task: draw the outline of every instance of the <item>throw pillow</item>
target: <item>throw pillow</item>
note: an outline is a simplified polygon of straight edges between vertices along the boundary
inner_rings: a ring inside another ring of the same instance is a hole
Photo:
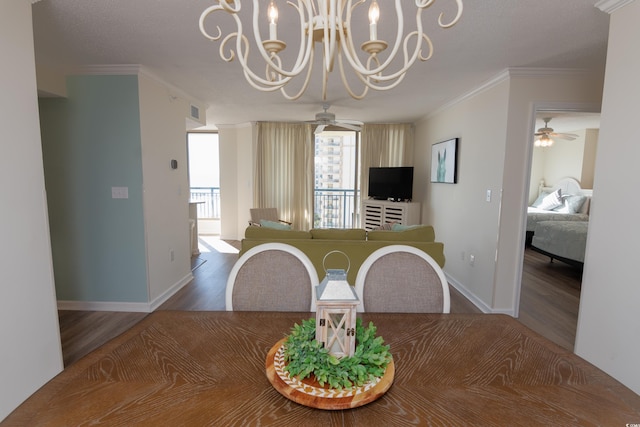
[[[539,208],[539,207],[542,203],[544,198],[548,196],[550,194],[547,192],[542,192],[538,197],[532,204],[531,206],[535,208]]]
[[[395,222],[388,222],[386,223],[385,223],[380,226],[374,228],[371,230],[392,230],[393,224],[395,224]]]
[[[276,229],[283,230],[291,230],[291,226],[287,224],[282,223],[275,221],[264,220],[260,220],[260,225],[263,227]]]
[[[561,213],[565,213],[574,214],[580,212],[581,209],[586,200],[586,196],[572,195],[562,197],[563,201],[563,205],[553,210]]]
[[[542,203],[538,207],[539,209],[546,210],[552,210],[563,205],[562,195],[560,188],[552,193],[543,198]]]
[[[422,225],[404,225],[396,223],[393,223],[391,229],[393,231],[403,231],[415,229],[421,226]]]

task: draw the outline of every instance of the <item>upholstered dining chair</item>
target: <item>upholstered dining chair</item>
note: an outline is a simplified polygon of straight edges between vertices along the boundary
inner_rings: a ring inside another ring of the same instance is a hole
[[[361,312],[444,313],[450,313],[450,296],[447,280],[441,268],[430,255],[414,247],[405,245],[389,245],[381,248],[373,252],[362,264],[356,277],[356,292],[361,302],[357,310]]]
[[[267,243],[253,247],[240,257],[231,270],[226,287],[226,311],[312,311],[316,311],[314,294],[315,288],[319,283],[317,273],[310,259],[300,250],[290,245],[282,243]]]
[[[276,222],[289,225],[293,223],[279,219],[277,208],[250,208],[250,212],[251,220],[249,221],[250,225],[261,225],[261,220]]]

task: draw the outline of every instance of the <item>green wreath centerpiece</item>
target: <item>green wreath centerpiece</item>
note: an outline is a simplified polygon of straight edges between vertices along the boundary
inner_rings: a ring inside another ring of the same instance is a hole
[[[354,355],[340,358],[330,354],[328,349],[315,339],[316,325],[316,318],[311,318],[293,326],[283,345],[285,360],[287,364],[284,369],[293,377],[297,377],[302,380],[312,377],[323,387],[327,385],[330,389],[338,389],[363,386],[366,382],[371,382],[383,376],[387,366],[393,360],[388,345],[385,345],[382,337],[376,336],[376,328],[371,321],[368,326],[363,327],[361,318],[356,319],[356,345]]]

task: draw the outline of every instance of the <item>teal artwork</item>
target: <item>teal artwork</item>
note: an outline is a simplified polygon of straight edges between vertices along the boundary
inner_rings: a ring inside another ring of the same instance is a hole
[[[446,150],[443,150],[438,152],[438,157],[437,178],[437,182],[445,182],[446,168]]]
[[[458,138],[448,140],[438,143],[432,145],[431,172],[431,182],[438,183],[457,183],[457,160]]]

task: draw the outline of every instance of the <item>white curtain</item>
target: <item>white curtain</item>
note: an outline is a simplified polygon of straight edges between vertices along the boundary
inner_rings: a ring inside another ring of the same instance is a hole
[[[313,221],[314,161],[314,136],[311,124],[272,123],[261,122],[256,124],[257,130],[256,134],[254,188],[254,206],[259,208],[274,207],[278,209],[280,219],[292,222],[293,229],[306,230],[311,229]]]
[[[413,166],[413,128],[411,124],[366,124],[362,126],[361,139],[360,192],[362,200],[367,199],[368,189],[368,173],[370,167],[407,166]]]

